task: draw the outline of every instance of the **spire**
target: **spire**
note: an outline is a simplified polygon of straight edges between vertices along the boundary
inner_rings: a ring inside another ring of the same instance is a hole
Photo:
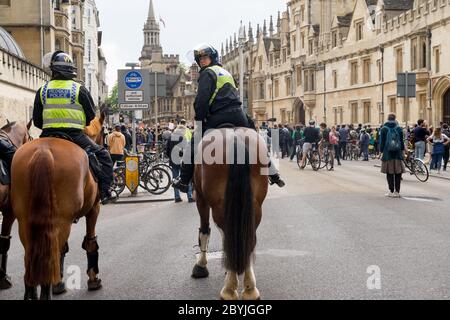
[[[224,54],[224,45],[222,41],[221,48],[221,55],[223,58]]]
[[[257,26],[256,38],[259,39],[260,35],[260,26],[258,23]]]
[[[230,36],[230,51],[233,51],[234,48],[233,43],[232,36]]]
[[[289,3],[287,3],[287,9],[286,10],[288,22],[290,18],[290,13],[289,12],[290,8],[289,7]]]
[[[272,15],[270,16],[270,20],[269,29],[270,37],[273,37],[274,30],[273,19]]]
[[[153,4],[153,0],[150,0],[149,10],[148,17],[148,21],[156,21],[154,8]]]
[[[263,31],[263,36],[266,37],[267,35],[267,31],[266,20],[264,20]]]
[[[277,26],[277,33],[280,33],[281,29],[281,22],[280,11],[278,11]]]
[[[228,39],[226,39],[226,51],[227,55],[229,52],[229,48]]]
[[[251,26],[251,23],[249,23],[248,35],[249,41],[249,42],[253,42],[253,30]]]
[[[234,47],[237,48],[238,47],[237,36],[236,38],[236,33],[234,33]]]

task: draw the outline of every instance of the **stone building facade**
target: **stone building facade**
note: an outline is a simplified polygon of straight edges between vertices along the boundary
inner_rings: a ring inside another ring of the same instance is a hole
[[[166,97],[158,99],[158,122],[164,124],[183,118],[187,120],[193,120],[194,115],[193,106],[197,84],[198,72],[195,66],[191,66],[189,70],[185,70],[181,67],[179,55],[173,55],[163,54],[163,50],[160,44],[160,25],[156,18],[152,0],[150,0],[148,18],[143,30],[144,34],[144,45],[140,56],[141,68],[145,69],[149,69],[153,72],[164,73],[166,76]],[[146,124],[154,123],[155,116],[154,112],[154,108],[143,113],[143,119]]]
[[[256,40],[249,36],[245,43],[246,88],[249,98],[249,110],[259,122],[275,116],[279,123],[305,123],[311,119],[331,125],[339,124],[360,123],[376,126],[383,122],[389,112],[395,112],[403,125],[410,124],[420,118],[427,119],[432,125],[438,125],[441,121],[450,122],[450,62],[444,56],[450,57],[450,44],[446,39],[450,31],[450,0],[322,0],[318,1],[304,0],[292,0],[287,2],[287,11],[278,14],[276,29],[271,17],[268,28],[265,21],[262,28],[257,27]],[[413,72],[417,74],[417,97],[409,99],[397,98],[397,75],[401,72]],[[238,67],[237,42],[230,39],[227,43],[222,59],[224,66],[238,78]]]
[[[49,80],[49,76],[39,67],[28,61],[25,57],[20,47],[10,35],[8,32],[0,27],[0,127],[6,124],[7,120],[27,122],[32,118],[32,112],[36,92],[45,82]],[[32,131],[33,136],[37,136],[38,130],[34,128]]]
[[[67,52],[73,57],[78,69],[78,80],[84,81],[84,68],[83,64],[84,46],[84,37],[82,15],[83,17],[84,0],[57,0],[53,1],[17,0],[9,0],[0,5],[0,25],[4,28],[11,34],[21,47],[25,56],[32,63],[42,67],[42,57],[49,52],[60,50]]]

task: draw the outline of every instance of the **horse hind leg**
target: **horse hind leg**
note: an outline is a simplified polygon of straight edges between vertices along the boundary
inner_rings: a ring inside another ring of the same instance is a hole
[[[64,262],[66,254],[69,252],[69,247],[67,241],[66,243],[62,249],[60,259],[60,271],[61,281],[55,285],[52,286],[52,291],[53,295],[60,295],[66,293],[66,288],[65,283],[63,279],[64,275]]]
[[[52,286],[50,285],[41,285],[40,300],[52,300]]]
[[[38,300],[37,287],[33,286],[30,286],[25,283],[25,289],[24,300]]]
[[[209,272],[207,268],[207,252],[210,235],[211,230],[209,226],[209,207],[204,200],[202,196],[198,192],[197,196],[197,200],[196,204],[200,215],[201,221],[201,226],[199,230],[199,244],[201,252],[200,253],[197,262],[194,267],[192,273],[192,277],[196,279],[209,277]]]
[[[256,287],[256,281],[252,264],[251,264],[246,268],[244,278],[244,289],[242,293],[242,299],[245,300],[260,300],[260,293],[258,289]]]
[[[0,238],[0,290],[4,290],[8,289],[12,287],[12,283],[10,278],[7,273],[7,264],[8,252],[10,247],[11,235],[10,237],[11,232],[11,228],[15,219],[11,213],[5,213],[4,211],[3,216],[2,228]]]
[[[98,251],[99,247],[97,242],[97,238],[95,232],[95,227],[97,220],[100,208],[98,202],[88,215],[86,215],[86,226],[87,234],[83,241],[82,247],[87,253],[88,266],[87,273],[89,278],[87,283],[88,285],[88,290],[91,291],[98,290],[102,288],[101,279],[97,277],[99,272],[98,263],[99,256]]]
[[[227,270],[225,281],[225,284],[220,294],[221,300],[238,300],[239,298],[238,290],[239,284],[239,279],[237,273],[233,271]]]

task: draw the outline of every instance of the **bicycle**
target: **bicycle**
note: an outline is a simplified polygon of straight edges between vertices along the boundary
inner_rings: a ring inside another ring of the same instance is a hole
[[[170,188],[172,179],[170,167],[168,165],[158,162],[153,153],[143,154],[139,159],[139,172],[140,182],[139,186],[141,187],[150,193],[155,195],[159,195],[165,193]],[[113,191],[118,196],[124,191],[126,184],[126,164],[124,160],[120,162],[117,162],[117,166],[114,168],[113,175],[114,173]]]
[[[314,171],[318,171],[320,168],[321,163],[321,159],[320,154],[318,150],[318,145],[317,143],[313,143],[311,149],[307,151],[306,161],[304,165],[302,167],[301,163],[303,158],[303,143],[300,149],[300,150],[297,154],[297,163],[300,169],[304,169],[309,163]]]
[[[418,180],[422,182],[426,182],[429,178],[429,172],[427,167],[421,159],[413,157],[413,151],[409,150],[408,151],[406,156],[403,160],[403,164],[404,162],[405,166],[409,171],[411,175],[415,175]]]
[[[332,145],[328,145],[328,147],[322,147],[322,149],[321,164],[319,169],[324,169],[325,167],[328,171],[332,171],[333,169],[334,158],[333,151],[329,148],[333,148],[333,146]]]

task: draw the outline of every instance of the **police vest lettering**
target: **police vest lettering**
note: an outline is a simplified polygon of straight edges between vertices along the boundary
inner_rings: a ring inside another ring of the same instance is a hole
[[[44,85],[41,91],[41,101],[43,105],[43,129],[57,128],[84,129],[86,122],[86,116],[83,108],[78,99],[81,85],[74,81],[70,80],[52,80]]]
[[[213,104],[216,97],[218,93],[226,84],[230,84],[233,88],[236,88],[236,85],[234,79],[230,73],[221,67],[217,66],[213,66],[208,68],[208,69],[213,70],[217,77],[216,89],[209,102],[210,107]]]

